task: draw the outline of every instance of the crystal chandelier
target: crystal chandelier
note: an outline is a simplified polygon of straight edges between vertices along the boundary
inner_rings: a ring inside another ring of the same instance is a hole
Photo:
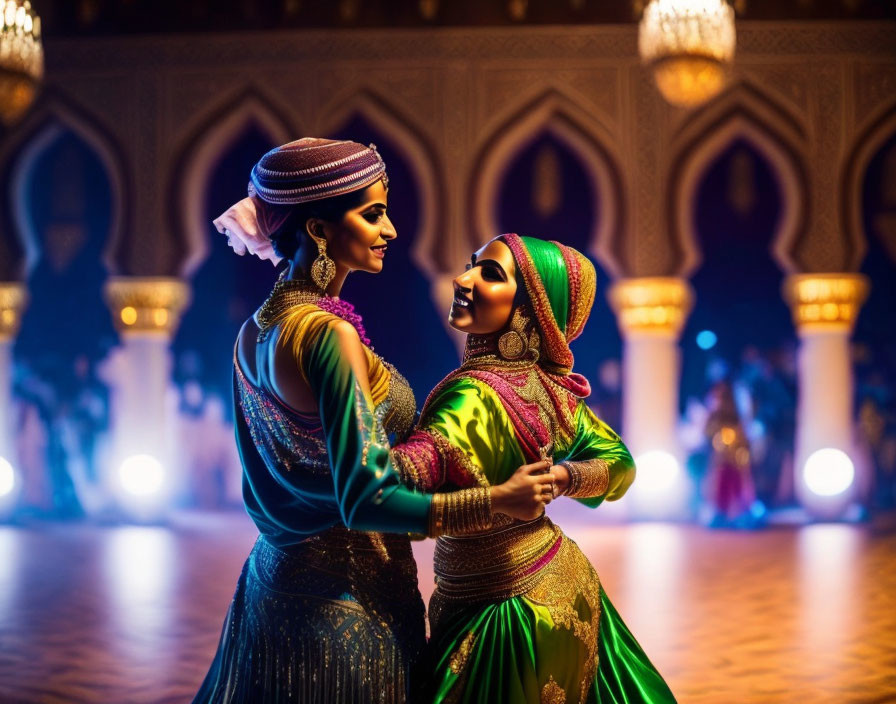
[[[44,65],[43,49],[40,37],[40,20],[34,12],[28,0],[0,0],[0,122],[10,125],[20,118],[31,105],[36,94],[37,86],[43,75]]]
[[[652,68],[658,89],[667,101],[677,106],[692,107],[709,99],[720,92],[725,85],[728,69],[733,58],[736,42],[733,8],[724,0],[650,0],[644,9],[639,28],[639,52],[643,61]]]

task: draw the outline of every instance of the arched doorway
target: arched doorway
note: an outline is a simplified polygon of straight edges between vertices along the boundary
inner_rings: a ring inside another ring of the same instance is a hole
[[[732,384],[740,416],[752,450],[752,469],[758,497],[768,505],[779,500],[781,478],[792,454],[795,426],[796,398],[793,358],[796,342],[789,310],[781,295],[783,274],[771,256],[783,211],[782,194],[773,166],[749,140],[742,137],[732,140],[705,169],[694,192],[693,219],[702,260],[691,281],[696,293],[696,303],[682,335],[683,361],[681,388],[682,411],[692,412],[697,404],[704,404],[711,388],[721,381]]]
[[[25,245],[29,302],[14,349],[16,394],[22,401],[15,434],[20,442],[19,458],[24,478],[24,506],[61,515],[78,515],[92,506],[95,497],[93,486],[98,479],[98,456],[101,440],[108,426],[108,393],[97,373],[97,366],[117,340],[102,293],[107,272],[102,257],[114,225],[113,188],[102,159],[78,133],[63,124],[51,121],[26,143],[12,169],[12,207],[16,229]]]
[[[184,315],[172,345],[176,360],[174,378],[177,383],[198,382],[204,391],[225,400],[224,406],[232,411],[229,401],[231,382],[234,341],[241,326],[254,312],[270,291],[276,278],[272,263],[251,256],[237,257],[229,247],[225,238],[215,230],[212,220],[237,201],[245,197],[251,168],[262,155],[277,145],[269,132],[250,120],[222,149],[206,170],[207,186],[199,191],[204,194],[203,208],[207,254],[192,278],[192,303]]]

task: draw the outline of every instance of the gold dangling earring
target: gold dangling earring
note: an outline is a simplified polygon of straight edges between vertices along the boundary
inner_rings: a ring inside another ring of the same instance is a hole
[[[519,360],[533,352],[536,361],[539,355],[538,349],[540,342],[540,337],[531,325],[531,321],[522,306],[518,306],[512,316],[508,331],[502,334],[498,340],[498,350],[501,357],[506,360],[511,361]]]
[[[309,234],[317,245],[319,254],[312,264],[310,273],[313,281],[321,291],[326,291],[327,287],[336,275],[336,266],[334,260],[327,256],[326,249],[326,240]]]

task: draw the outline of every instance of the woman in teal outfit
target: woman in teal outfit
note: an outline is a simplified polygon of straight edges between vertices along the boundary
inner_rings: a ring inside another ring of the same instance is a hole
[[[215,221],[238,253],[249,252],[276,262],[285,257],[290,263],[266,302],[240,332],[234,354],[234,398],[237,442],[242,460],[244,505],[261,533],[240,577],[213,662],[195,702],[270,702],[400,704],[408,700],[409,674],[424,644],[424,615],[408,533],[439,535],[483,530],[499,513],[532,519],[553,496],[546,462],[523,467],[501,486],[470,488],[448,494],[429,495],[404,487],[390,462],[386,432],[405,435],[415,419],[414,397],[401,375],[371,351],[359,316],[338,296],[345,277],[353,269],[377,273],[396,234],[386,214],[387,184],[384,164],[375,149],[344,141],[301,139],[267,153],[252,170],[249,196]]]
[[[449,320],[454,328],[469,334],[462,368],[448,376],[429,396],[416,431],[391,453],[406,479],[426,491],[486,487],[505,481],[519,464],[553,456],[557,491],[592,507],[622,497],[634,479],[635,467],[629,452],[616,433],[596,417],[583,400],[591,393],[587,380],[572,371],[573,359],[568,344],[582,332],[595,296],[595,271],[590,262],[573,248],[532,238],[504,234],[474,254],[467,271],[454,280],[455,298]],[[471,535],[438,537],[435,553],[436,588],[429,607],[431,631],[431,683],[421,701],[441,703],[501,704],[622,704],[675,702],[673,695],[617,613],[601,585],[598,576],[577,545],[544,515],[529,521],[497,516],[490,527]]]

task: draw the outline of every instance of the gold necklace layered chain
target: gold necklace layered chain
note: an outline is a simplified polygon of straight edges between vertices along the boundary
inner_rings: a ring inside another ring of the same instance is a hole
[[[317,302],[327,295],[310,281],[299,279],[283,279],[279,280],[275,285],[271,293],[262,305],[256,315],[256,321],[263,332],[272,327],[283,317],[284,313],[295,306]]]
[[[468,338],[463,362],[460,369],[465,370],[475,369],[484,371],[501,370],[511,370],[516,371],[534,367],[536,362],[532,357],[510,360],[501,356],[498,349],[497,340],[497,335],[476,335],[470,334]]]

